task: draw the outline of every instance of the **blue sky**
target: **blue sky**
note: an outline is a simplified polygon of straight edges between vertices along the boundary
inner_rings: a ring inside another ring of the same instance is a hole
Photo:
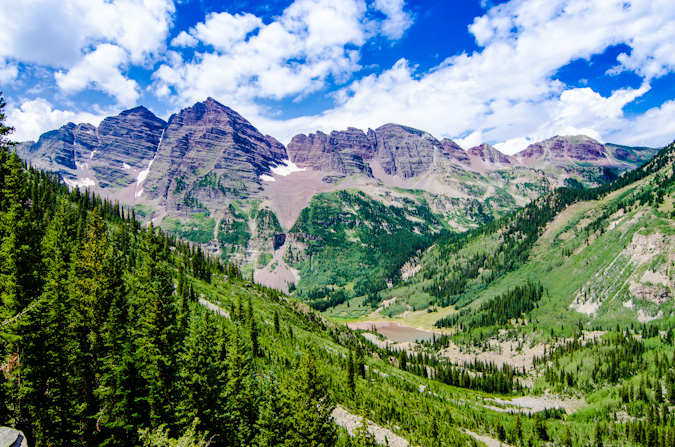
[[[163,118],[210,96],[238,111],[262,131],[287,143],[294,134],[357,127],[365,129],[395,122],[423,129],[439,138],[450,137],[466,148],[488,141],[509,154],[525,148],[529,143],[558,135],[585,134],[602,141],[633,145],[664,146],[675,139],[675,3],[670,0],[613,1],[609,0],[415,0],[275,0],[269,1],[145,0],[0,0],[0,87],[7,102],[8,122],[16,127],[16,140],[36,139],[41,133],[71,121],[98,124],[102,118],[142,104]]]

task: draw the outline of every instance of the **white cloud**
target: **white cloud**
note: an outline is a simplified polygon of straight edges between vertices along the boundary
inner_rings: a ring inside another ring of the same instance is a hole
[[[128,58],[128,54],[123,48],[109,44],[101,44],[95,50],[88,54],[75,66],[66,73],[57,72],[55,76],[58,85],[64,92],[77,92],[92,87],[107,93],[116,98],[118,104],[125,107],[134,105],[139,97],[138,86],[136,82],[125,77],[119,67],[124,65]]]
[[[383,35],[391,39],[400,39],[408,28],[413,24],[413,20],[411,16],[403,10],[404,0],[375,0],[373,7],[382,12],[386,16],[386,20],[383,21],[380,26]]]
[[[666,102],[659,107],[653,108],[644,114],[630,120],[624,119],[624,128],[617,125],[611,141],[629,145],[659,147],[665,146],[675,140],[675,100],[671,100]]]
[[[232,106],[246,107],[260,111],[255,105],[257,99],[281,99],[291,97],[303,97],[324,87],[330,78],[340,83],[347,82],[356,71],[360,69],[358,48],[379,32],[390,38],[398,38],[411,25],[411,17],[404,12],[402,0],[379,0],[372,6],[387,16],[379,25],[369,20],[366,0],[296,0],[268,25],[252,14],[230,14],[225,12],[210,14],[203,23],[198,23],[188,34],[216,51],[197,54],[192,61],[181,60],[163,64],[153,75],[155,82],[153,87],[158,95],[166,95],[173,91],[179,92],[178,105],[183,105],[212,96]],[[191,42],[182,34],[176,44]]]
[[[15,132],[9,137],[14,141],[36,141],[42,133],[58,128],[70,122],[74,122],[79,123],[86,122],[97,125],[101,122],[105,115],[97,115],[89,113],[76,113],[69,111],[55,110],[49,102],[42,98],[24,102],[19,108],[15,108],[8,110],[8,114],[7,123],[15,128]]]
[[[191,33],[194,37],[220,51],[229,51],[234,44],[243,41],[249,33],[262,27],[263,23],[261,19],[249,13],[232,15],[226,12],[209,14],[204,23],[199,23]]]
[[[132,62],[143,63],[145,59],[161,50],[164,46],[175,9],[172,0],[65,0],[57,2],[49,0],[23,0],[19,2],[8,0],[0,0],[0,7],[3,12],[0,16],[0,57],[57,68],[67,68],[76,64],[91,45],[104,42],[113,43],[128,51]]]
[[[0,60],[0,83],[5,84],[9,84],[16,80],[19,71],[16,64],[7,63]]]
[[[194,47],[198,44],[199,40],[192,36],[185,31],[181,31],[171,42],[171,45],[175,47]]]
[[[118,68],[130,64],[142,66],[147,64],[164,51],[175,8],[172,0],[65,0],[57,2],[49,0],[0,0],[0,60],[32,64],[59,70],[57,76],[58,85],[68,93],[75,93],[86,87],[99,89],[116,97],[121,104],[132,104],[138,96],[134,94],[135,82],[127,79]],[[119,49],[112,55],[112,47]],[[113,77],[108,80],[102,78],[108,75]],[[84,71],[93,71],[90,75]],[[64,74],[63,70],[71,70]]]
[[[480,145],[485,141],[481,131],[476,131],[463,138],[457,139],[455,142],[463,148],[467,150]]]

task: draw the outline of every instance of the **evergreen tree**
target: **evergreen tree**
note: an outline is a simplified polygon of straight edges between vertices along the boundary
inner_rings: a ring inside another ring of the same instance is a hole
[[[27,425],[22,426],[30,440],[37,445],[55,445],[64,443],[75,444],[77,427],[73,417],[76,412],[76,397],[72,371],[75,346],[68,324],[68,313],[70,306],[70,298],[68,292],[68,266],[70,255],[69,243],[71,239],[69,232],[71,226],[69,209],[69,205],[62,201],[58,206],[56,214],[52,219],[42,243],[42,254],[46,272],[46,282],[43,293],[32,309],[22,317],[23,333],[21,340],[23,355],[19,367],[21,378],[18,400],[22,402],[24,420]]]
[[[250,446],[255,436],[255,425],[258,419],[258,391],[252,367],[250,354],[244,345],[238,330],[234,335],[227,358],[227,382],[225,388],[227,422],[226,420],[228,445],[239,447]]]
[[[100,372],[105,353],[101,332],[111,304],[116,294],[121,293],[121,274],[114,264],[105,225],[99,210],[94,210],[89,213],[86,233],[79,253],[75,253],[69,278],[71,298],[73,302],[71,309],[71,325],[76,344],[75,355],[75,373],[78,385],[79,417],[82,428],[82,439],[85,444],[92,444],[99,435],[96,425],[99,402],[95,394],[100,384]]]
[[[532,428],[534,436],[543,441],[548,441],[549,439],[545,424],[541,419],[540,414],[536,413],[533,419],[533,428]]]
[[[285,445],[289,433],[292,429],[292,423],[291,404],[290,399],[284,389],[278,385],[276,379],[272,376],[263,386],[262,390],[263,399],[260,406],[260,412],[259,419],[256,425],[258,433],[256,436],[256,445],[260,447],[275,447]]]
[[[278,311],[275,310],[273,319],[274,329],[274,330],[276,334],[279,334],[280,330],[280,326],[279,317]]]
[[[562,440],[562,443],[564,447],[572,447],[572,438],[569,426],[570,425],[566,425]]]
[[[596,422],[594,432],[594,446],[597,447],[603,447],[602,430],[602,428],[600,422]]]
[[[327,447],[335,445],[337,438],[336,431],[331,419],[331,414],[334,407],[324,379],[319,373],[316,366],[316,361],[313,353],[308,353],[301,360],[296,373],[289,387],[289,394],[291,401],[292,415],[292,427],[285,445],[289,447],[298,447],[302,446],[315,447]]]
[[[514,433],[514,437],[518,442],[522,441],[522,422],[520,416],[520,414],[516,414],[515,420]]]
[[[351,349],[349,351],[347,362],[347,389],[352,396],[355,392],[356,385],[355,384],[355,368],[353,356]]]
[[[356,372],[361,378],[365,379],[365,363],[364,358],[363,349],[360,344],[357,344],[355,358],[355,366]]]
[[[182,367],[180,371],[180,392],[181,400],[178,406],[178,420],[185,426],[195,419],[199,421],[197,428],[202,431],[212,434],[219,434],[223,421],[219,410],[224,404],[222,399],[224,382],[221,377],[227,370],[224,345],[226,337],[218,318],[211,311],[201,308],[192,313],[190,318],[188,332],[183,345],[183,350],[180,355]]]
[[[173,414],[172,402],[177,373],[176,358],[177,354],[176,309],[172,275],[163,248],[152,227],[145,233],[142,256],[142,265],[131,285],[133,297],[132,306],[132,318],[138,321],[135,337],[136,341],[136,361],[142,376],[148,385],[147,401],[150,408],[151,426],[157,427],[163,422],[170,422]]]

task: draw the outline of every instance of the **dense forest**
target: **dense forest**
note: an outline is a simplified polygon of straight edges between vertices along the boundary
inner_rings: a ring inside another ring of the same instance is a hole
[[[239,269],[206,256],[201,249],[181,242],[150,226],[142,228],[128,209],[75,189],[71,192],[54,176],[25,167],[5,139],[11,130],[3,125],[0,152],[0,360],[0,425],[13,425],[25,433],[31,445],[158,445],[162,438],[208,432],[211,445],[243,446],[302,445],[334,445],[338,435],[329,417],[333,407],[312,353],[297,357],[293,375],[278,381],[273,374],[257,375],[264,352],[258,340],[258,326],[250,299],[231,310],[231,322],[198,305],[194,282],[209,284],[214,275],[241,282]]]

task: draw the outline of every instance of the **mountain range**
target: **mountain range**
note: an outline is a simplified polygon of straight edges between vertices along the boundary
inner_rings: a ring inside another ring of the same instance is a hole
[[[353,245],[355,250],[382,251],[380,246],[363,242],[382,224],[380,206],[392,216],[385,231],[388,235],[433,235],[445,230],[462,231],[479,226],[524,205],[558,186],[594,186],[609,181],[651,159],[657,149],[603,144],[585,136],[558,136],[533,144],[515,155],[505,155],[487,143],[465,150],[450,139],[439,140],[427,132],[393,123],[365,131],[350,126],[347,130],[296,135],[286,147],[271,136],[261,134],[248,120],[210,97],[163,120],[144,107],[137,107],[105,119],[97,126],[71,123],[42,135],[37,142],[21,142],[17,148],[18,155],[38,168],[58,173],[69,186],[84,188],[133,207],[138,216],[208,248],[214,253],[248,267],[263,283],[286,290],[289,284],[299,284],[305,291],[336,284],[335,278],[315,279],[318,264],[329,262],[325,247]],[[327,237],[325,222],[346,224],[344,238]],[[390,281],[400,267],[398,263],[382,273],[381,281]],[[350,287],[359,282],[353,274],[346,273],[340,282]],[[369,236],[355,235],[354,229],[364,225],[372,232]],[[319,207],[323,216],[324,226],[315,219]],[[419,250],[423,244],[418,241],[409,250]],[[362,214],[366,207],[372,211],[370,216]],[[354,207],[354,199],[364,203]],[[338,201],[340,206],[326,205]]]

